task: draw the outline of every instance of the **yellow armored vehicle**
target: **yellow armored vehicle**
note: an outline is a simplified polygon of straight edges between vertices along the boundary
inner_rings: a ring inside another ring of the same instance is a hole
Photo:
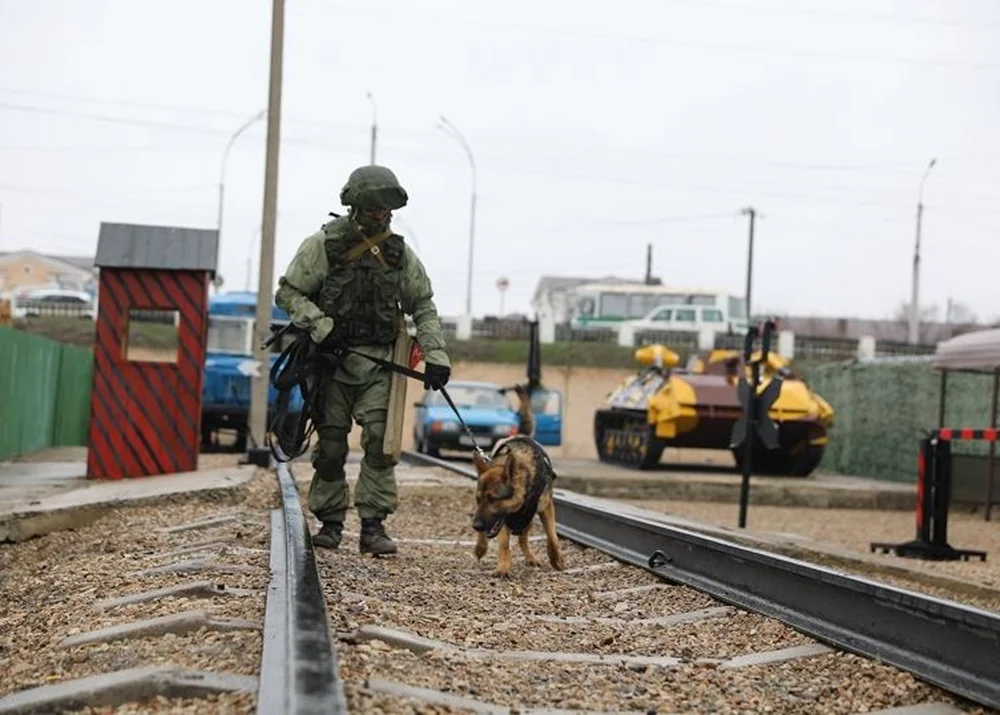
[[[595,413],[594,438],[600,461],[649,470],[657,465],[666,447],[729,449],[734,424],[743,414],[737,391],[741,354],[735,350],[711,350],[692,355],[686,368],[678,368],[679,355],[661,345],[648,345],[637,350],[634,357],[645,369],[623,381],[608,397],[605,406]],[[779,476],[806,477],[819,465],[827,440],[827,431],[832,424],[834,409],[789,369],[789,361],[777,353],[769,352],[767,362],[761,365],[760,393],[766,388],[775,374],[782,378],[781,392],[768,413],[778,429],[780,447],[773,451],[755,445],[751,467],[755,473]],[[742,461],[742,449],[732,450],[738,470]],[[751,359],[761,358],[758,350]]]

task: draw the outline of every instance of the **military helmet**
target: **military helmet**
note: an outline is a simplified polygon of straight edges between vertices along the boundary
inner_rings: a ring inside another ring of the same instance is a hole
[[[394,210],[406,206],[408,199],[407,193],[391,170],[383,166],[369,165],[355,169],[350,175],[340,194],[341,203],[346,206],[351,206],[362,209],[369,208],[388,208]]]

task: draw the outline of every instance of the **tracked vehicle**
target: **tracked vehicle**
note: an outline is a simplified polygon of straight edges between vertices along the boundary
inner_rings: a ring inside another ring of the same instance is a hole
[[[693,354],[685,368],[678,368],[679,355],[661,345],[649,345],[636,350],[635,359],[646,368],[626,379],[609,394],[605,406],[594,414],[594,438],[600,461],[641,469],[650,469],[658,465],[665,447],[673,447],[729,450],[733,426],[743,413],[736,389],[740,366],[740,353],[734,350],[712,350]],[[779,476],[806,477],[817,467],[822,457],[835,410],[788,367],[790,361],[772,351],[762,366],[760,391],[764,390],[776,374],[782,378],[781,392],[768,413],[778,428],[779,446],[774,452],[755,444],[751,467],[755,473]],[[732,450],[737,470],[742,465],[742,450]]]

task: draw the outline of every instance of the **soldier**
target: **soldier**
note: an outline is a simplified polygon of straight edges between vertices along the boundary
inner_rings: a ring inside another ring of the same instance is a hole
[[[336,350],[347,347],[390,361],[403,313],[411,315],[416,326],[416,339],[425,357],[425,389],[441,389],[450,379],[450,363],[430,281],[420,260],[390,227],[391,212],[406,205],[409,197],[390,169],[373,165],[353,170],[340,194],[341,203],[350,208],[346,216],[338,217],[304,240],[279,283],[274,302],[288,313],[294,325],[309,331],[313,341],[323,349]],[[345,352],[339,366],[323,377],[325,411],[315,417],[319,442],[312,454],[314,473],[308,495],[308,508],[323,524],[312,540],[317,547],[338,549],[349,499],[344,467],[348,449],[347,438],[353,419],[362,427],[361,441],[364,452],[354,502],[361,520],[360,552],[378,555],[396,553],[396,545],[386,533],[382,521],[397,508],[394,461],[383,453],[383,441],[386,427],[391,373],[362,356]]]

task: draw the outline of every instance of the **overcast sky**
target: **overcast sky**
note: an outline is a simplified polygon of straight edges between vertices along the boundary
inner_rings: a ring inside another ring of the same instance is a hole
[[[338,194],[350,170],[368,162],[372,92],[378,112],[377,162],[393,168],[412,197],[394,224],[415,246],[434,282],[440,312],[453,316],[464,308],[471,179],[462,147],[434,125],[442,113],[466,136],[479,167],[473,313],[497,311],[497,277],[510,277],[507,310],[526,310],[539,275],[643,275],[646,243],[654,245],[654,272],[668,283],[744,293],[749,205],[758,209],[753,306],[795,314],[889,317],[909,296],[918,186],[930,157],[938,158],[925,189],[921,303],[943,306],[950,297],[985,319],[1000,315],[997,290],[1000,238],[1000,4],[992,0],[549,0],[488,2],[464,0],[287,0],[276,262],[279,276],[301,241],[340,206]],[[0,0],[0,251],[28,247],[55,253],[93,254],[100,220],[213,228],[221,161],[227,140],[243,122],[267,105],[271,1],[260,0]],[[228,288],[243,289],[251,253],[255,286],[264,171],[265,123],[260,120],[237,139],[227,163],[220,268]]]

